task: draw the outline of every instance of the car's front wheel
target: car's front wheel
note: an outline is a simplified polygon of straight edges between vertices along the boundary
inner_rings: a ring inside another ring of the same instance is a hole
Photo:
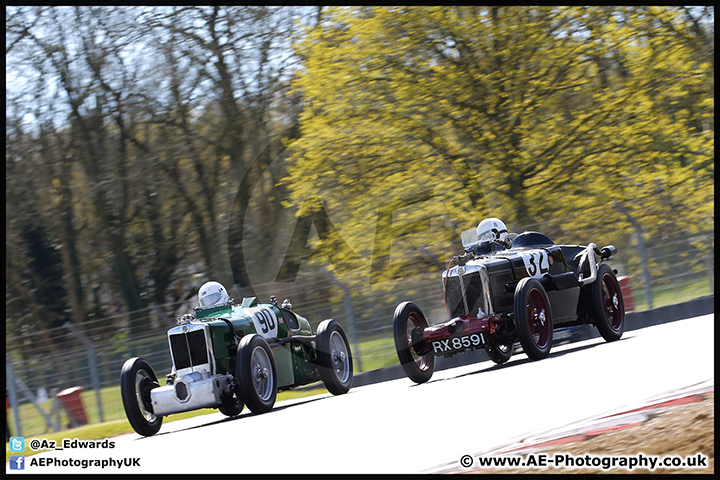
[[[241,398],[251,411],[256,414],[268,412],[273,408],[277,394],[277,377],[276,368],[272,351],[265,339],[257,334],[250,334],[243,337],[238,346],[236,361],[236,374]]]
[[[135,357],[127,360],[121,370],[121,395],[124,409],[129,422],[133,429],[142,436],[152,436],[158,432],[162,423],[162,416],[154,415],[150,393],[152,389],[159,387],[157,376],[147,361],[142,358]]]
[[[240,400],[234,404],[224,405],[220,405],[218,408],[220,412],[229,417],[232,417],[238,415],[243,411],[244,407],[244,403]]]
[[[406,301],[398,305],[394,313],[393,324],[394,341],[400,363],[406,375],[413,381],[419,384],[429,381],[434,372],[435,360],[433,353],[429,351],[421,355],[417,354],[416,347],[413,341],[413,331],[417,332],[415,336],[419,343],[425,341],[419,339],[424,338],[424,329],[428,327],[428,323],[424,315],[418,306],[411,302]]]
[[[346,394],[351,387],[353,378],[353,360],[347,337],[341,325],[336,320],[328,319],[319,324],[316,336],[317,354],[320,377],[328,391],[334,395]]]
[[[497,364],[501,364],[506,362],[510,359],[513,354],[514,350],[514,342],[510,342],[506,344],[501,344],[495,341],[491,341],[486,350],[487,353],[490,359]]]
[[[552,345],[553,333],[552,315],[547,294],[539,281],[531,277],[525,277],[517,284],[514,296],[514,308],[516,328],[522,349],[531,360],[539,360],[548,356]]]
[[[597,279],[590,285],[591,299],[591,313],[595,324],[602,337],[607,341],[614,341],[620,339],[624,331],[625,321],[625,316],[624,303],[620,286],[613,271],[607,264],[601,263],[598,268],[597,275]]]

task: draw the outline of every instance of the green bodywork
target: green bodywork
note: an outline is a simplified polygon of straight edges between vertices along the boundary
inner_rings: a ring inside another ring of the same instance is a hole
[[[236,336],[240,338],[253,333],[259,334],[253,321],[252,309],[263,307],[273,311],[277,320],[277,335],[273,337],[264,336],[272,348],[277,372],[278,389],[284,389],[299,385],[310,383],[318,379],[316,367],[312,361],[315,360],[314,342],[291,341],[281,345],[274,344],[272,338],[284,339],[290,337],[313,335],[309,321],[289,310],[274,304],[257,304],[254,298],[244,299],[241,305],[225,305],[200,309],[196,309],[196,321],[207,323],[210,327],[213,352],[215,360],[215,374],[235,374],[237,344],[227,320],[233,325]]]

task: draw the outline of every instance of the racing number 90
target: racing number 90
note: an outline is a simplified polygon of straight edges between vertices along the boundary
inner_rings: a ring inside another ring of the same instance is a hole
[[[257,319],[261,326],[261,330],[264,335],[270,331],[275,329],[275,324],[273,319],[273,315],[266,309],[261,309],[256,312]]]

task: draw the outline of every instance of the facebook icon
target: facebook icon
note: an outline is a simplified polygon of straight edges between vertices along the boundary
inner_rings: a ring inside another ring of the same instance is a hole
[[[10,458],[10,469],[13,470],[24,470],[24,455],[11,455]]]

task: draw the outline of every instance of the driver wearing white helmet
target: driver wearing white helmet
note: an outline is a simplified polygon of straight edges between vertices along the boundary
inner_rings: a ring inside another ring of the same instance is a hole
[[[209,281],[201,286],[198,293],[198,307],[204,308],[226,304],[230,301],[227,291],[221,283],[213,281]]]
[[[506,248],[510,248],[512,240],[518,235],[514,233],[509,233],[505,224],[500,219],[490,217],[483,220],[479,223],[476,231],[478,240],[482,242],[485,241],[496,241],[500,243]]]

